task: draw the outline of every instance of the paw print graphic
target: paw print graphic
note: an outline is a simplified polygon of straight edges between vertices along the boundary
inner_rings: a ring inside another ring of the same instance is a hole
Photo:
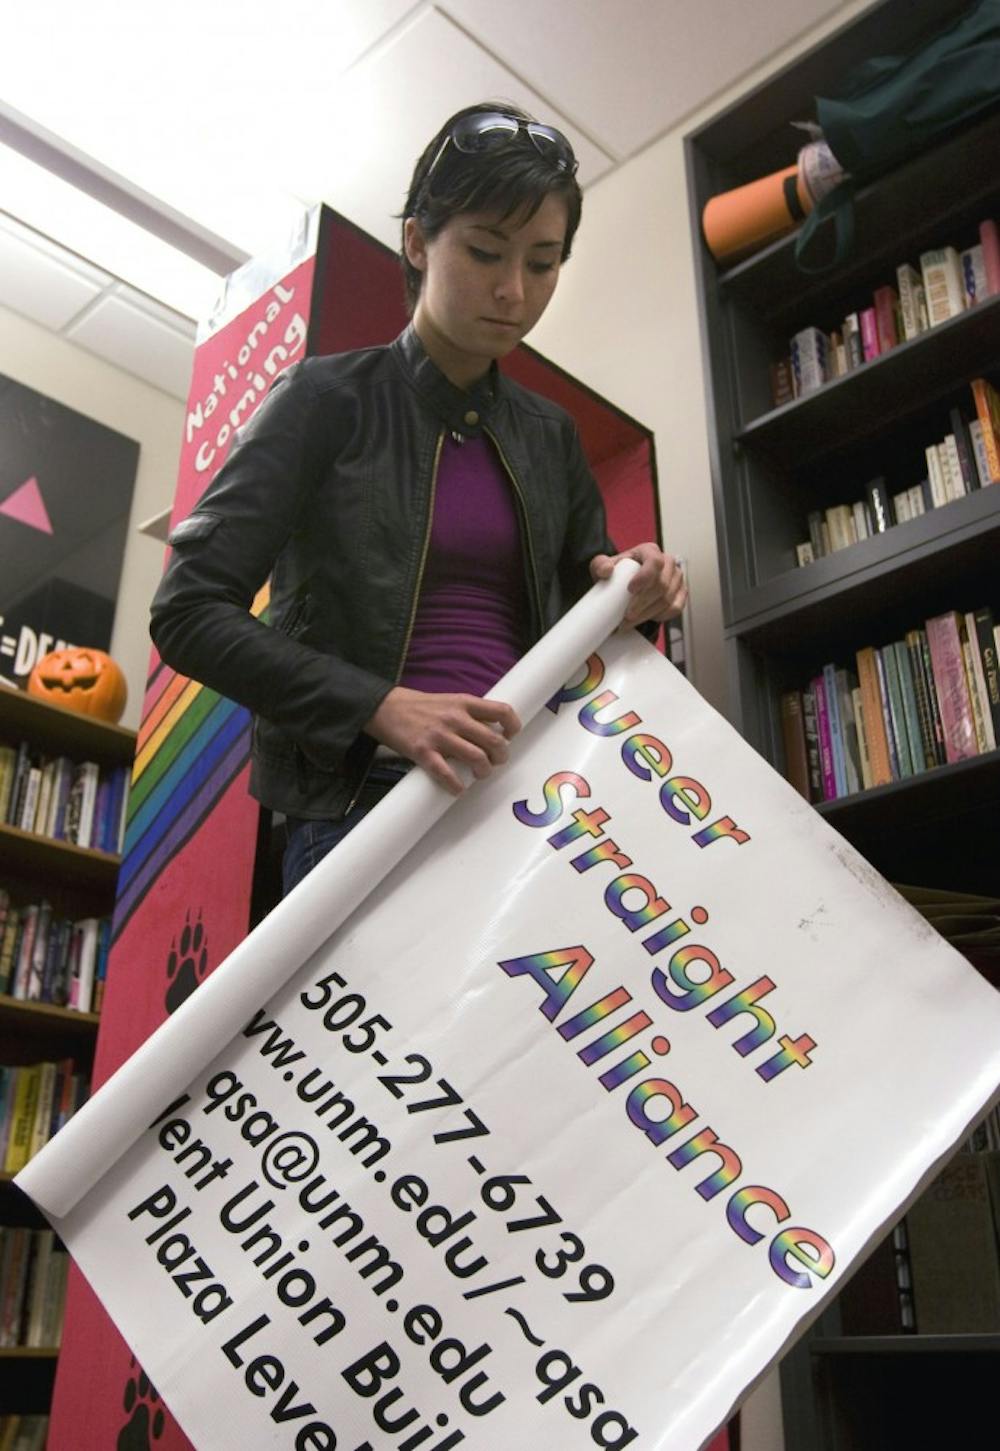
[[[124,1391],[124,1408],[129,1418],[119,1433],[117,1440],[117,1451],[152,1451],[153,1444],[162,1434],[165,1423],[164,1411],[159,1404],[159,1397],[145,1373],[132,1357],[133,1374],[129,1378]]]
[[[179,940],[174,939],[167,961],[167,976],[169,981],[165,996],[165,1005],[168,1013],[173,1013],[195,990],[206,975],[208,962],[205,933],[200,910],[197,919],[192,925],[189,911]]]

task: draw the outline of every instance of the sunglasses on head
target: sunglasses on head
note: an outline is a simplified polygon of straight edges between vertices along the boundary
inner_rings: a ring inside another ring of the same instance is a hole
[[[501,150],[512,143],[522,130],[528,135],[538,153],[559,170],[574,176],[579,165],[571,146],[565,136],[555,128],[500,112],[479,112],[461,118],[454,124],[435,155],[425,175],[424,184],[428,183],[450,141],[463,154],[478,155]]]

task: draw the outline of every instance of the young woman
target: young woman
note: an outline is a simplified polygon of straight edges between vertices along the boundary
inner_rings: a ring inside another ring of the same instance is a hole
[[[580,220],[581,198],[572,149],[564,136],[512,107],[483,104],[460,111],[443,126],[417,161],[402,218],[402,264],[412,323],[391,345],[304,360],[282,375],[194,511],[171,535],[173,554],[152,606],[152,635],[164,661],[248,707],[255,715],[251,789],[261,802],[287,816],[286,891],[416,762],[450,791],[462,791],[452,763],[463,762],[480,778],[503,761],[519,723],[510,707],[487,696],[490,687],[615,560],[600,498],[571,421],[560,408],[504,378],[496,366],[539,320],[554,292]],[[686,589],[674,561],[650,542],[626,551],[641,564],[632,584],[627,624],[664,620],[682,609]],[[271,575],[270,626],[247,612],[256,592]]]

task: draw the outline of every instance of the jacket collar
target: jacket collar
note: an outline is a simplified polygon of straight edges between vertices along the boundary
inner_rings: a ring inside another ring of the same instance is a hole
[[[395,356],[403,371],[443,424],[453,432],[471,436],[478,433],[481,424],[490,422],[494,415],[502,392],[503,380],[495,360],[486,375],[469,389],[463,391],[449,381],[429,356],[411,323],[397,338],[391,346]]]

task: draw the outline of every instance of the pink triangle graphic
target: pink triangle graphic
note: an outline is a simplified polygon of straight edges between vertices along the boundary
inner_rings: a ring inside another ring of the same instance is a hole
[[[42,532],[53,534],[53,529],[36,478],[33,476],[20,486],[0,504],[0,513],[8,516]]]

